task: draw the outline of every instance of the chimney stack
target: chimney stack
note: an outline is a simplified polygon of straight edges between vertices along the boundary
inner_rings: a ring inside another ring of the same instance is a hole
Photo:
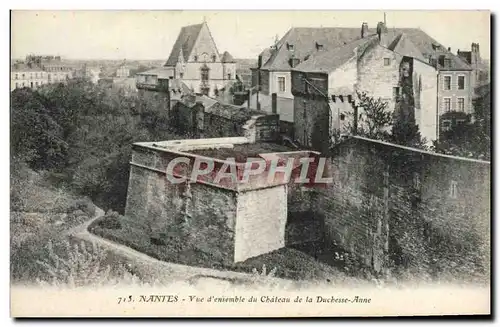
[[[366,38],[364,37],[368,36],[368,26],[367,22],[363,22],[362,24],[361,33],[361,38]]]
[[[379,43],[384,46],[387,46],[387,28],[383,22],[379,22],[377,25],[377,34],[379,39]]]
[[[448,52],[451,52],[451,47],[448,47]]]

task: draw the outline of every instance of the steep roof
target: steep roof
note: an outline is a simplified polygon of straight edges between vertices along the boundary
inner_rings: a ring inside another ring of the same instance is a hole
[[[326,51],[319,52],[315,55],[311,55],[310,58],[297,66],[293,70],[308,72],[331,72],[338,68],[352,58],[356,56],[355,49],[377,41],[377,36],[371,36],[351,42],[346,45]]]
[[[177,39],[173,47],[165,66],[175,66],[179,60],[179,56],[183,56],[184,61],[187,61],[191,53],[202,28],[204,23],[200,24],[196,24],[182,27]]]
[[[355,40],[361,38],[360,32],[360,28],[309,28],[297,27],[289,30],[276,45],[276,50],[271,50],[271,54],[269,59],[263,63],[262,69],[273,70],[290,70],[289,59],[292,52],[295,57],[303,60],[306,56],[315,53],[317,44],[322,45],[324,50],[330,50],[342,46]],[[289,50],[288,46],[293,46],[293,51]],[[266,49],[262,54],[266,54]]]
[[[314,28],[307,28],[297,27],[289,30],[277,44],[275,50],[267,48],[259,54],[263,57],[262,69],[266,70],[289,71],[291,68],[289,60],[293,52],[294,57],[303,61],[306,57],[317,52],[316,44],[323,44],[323,50],[328,51],[346,45],[361,39],[361,28],[344,28],[340,27]],[[464,61],[448,51],[445,47],[419,28],[389,28],[388,33],[394,36],[404,34],[400,48],[412,52],[418,51],[421,55],[415,54],[420,60],[424,59],[427,63],[430,56],[435,56],[437,52],[447,52],[452,60],[453,69],[457,70],[462,69],[464,70],[471,69]],[[366,33],[370,36],[376,35],[376,29],[372,28]],[[287,45],[293,45],[294,51],[289,50]],[[410,40],[413,46],[407,45]]]
[[[428,63],[428,59],[426,59],[417,47],[413,43],[405,33],[402,33],[396,36],[392,42],[388,47],[388,49],[402,55],[409,57],[415,58]]]
[[[223,53],[222,60],[221,58],[222,63],[234,63],[236,62],[232,56],[228,51],[226,51]]]
[[[170,79],[169,82],[169,89],[178,93],[187,94],[188,94],[192,93],[190,89],[182,80],[178,79]]]

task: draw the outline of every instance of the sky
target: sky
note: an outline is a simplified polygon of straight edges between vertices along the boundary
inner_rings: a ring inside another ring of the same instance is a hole
[[[383,11],[222,11],[103,11],[11,11],[11,58],[24,58],[27,54],[58,55],[68,59],[93,59],[166,60],[182,26],[201,23],[206,20],[220,53],[228,51],[236,58],[256,58],[261,51],[272,44],[277,35],[280,39],[292,27],[361,27],[362,22],[367,22],[370,27],[376,27],[377,22],[383,21]],[[470,50],[471,42],[480,43],[481,58],[490,59],[490,13],[486,11],[408,11],[386,11],[386,19],[388,27],[411,27],[420,28],[456,54],[457,49]]]

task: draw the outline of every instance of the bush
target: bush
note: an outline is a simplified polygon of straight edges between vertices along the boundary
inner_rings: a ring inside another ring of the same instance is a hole
[[[121,216],[116,212],[111,210],[109,210],[104,217],[103,217],[97,222],[98,226],[104,229],[121,229],[121,224],[120,220]]]
[[[95,215],[96,209],[95,205],[93,203],[90,199],[86,197],[87,198],[80,199],[71,204],[67,211],[68,214],[72,213],[76,211],[80,211],[84,213],[86,215],[90,217],[92,217]]]

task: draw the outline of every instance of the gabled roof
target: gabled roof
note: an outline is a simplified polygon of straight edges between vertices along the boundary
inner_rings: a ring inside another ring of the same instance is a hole
[[[223,63],[235,63],[235,61],[231,54],[227,51],[226,50],[223,54],[221,61]]]
[[[179,56],[183,56],[183,60],[187,61],[193,49],[199,34],[202,28],[205,23],[200,24],[192,25],[182,27],[177,39],[173,47],[165,66],[175,66],[179,60]]]
[[[346,45],[326,51],[319,52],[316,54],[310,56],[310,58],[297,66],[293,70],[308,72],[324,72],[328,73],[333,71],[341,66],[352,58],[357,57],[356,49],[378,41],[377,36],[371,36],[351,42]]]
[[[337,28],[329,27],[327,28],[291,28],[276,45],[276,49],[271,49],[267,48],[259,54],[263,57],[262,69],[266,70],[287,71],[292,70],[289,61],[292,54],[303,62],[306,57],[318,52],[315,44],[322,44],[325,52],[351,43],[361,39],[361,28]],[[427,62],[430,56],[435,56],[437,52],[447,52],[452,60],[452,69],[459,70],[465,70],[472,69],[464,61],[448,51],[445,47],[419,28],[389,28],[387,33],[394,36],[404,34],[399,50],[404,49]],[[376,35],[376,29],[372,28],[366,33],[370,36]],[[293,45],[294,51],[289,50],[287,45]],[[413,46],[407,45],[407,41],[411,41]],[[415,53],[417,49],[421,56]]]
[[[330,50],[344,45],[361,38],[360,28],[306,28],[299,27],[290,29],[276,45],[276,50],[271,50],[270,58],[263,64],[262,69],[271,70],[290,70],[289,60],[292,52],[296,58],[303,60],[307,56],[317,51],[317,44],[322,45],[324,50]],[[262,55],[269,54],[269,49],[263,51]],[[293,51],[289,50],[289,46],[293,46]]]
[[[402,33],[395,37],[391,44],[389,44],[388,49],[397,53],[404,56],[415,58],[428,63],[428,59],[425,58],[417,47],[413,43],[405,33]]]

